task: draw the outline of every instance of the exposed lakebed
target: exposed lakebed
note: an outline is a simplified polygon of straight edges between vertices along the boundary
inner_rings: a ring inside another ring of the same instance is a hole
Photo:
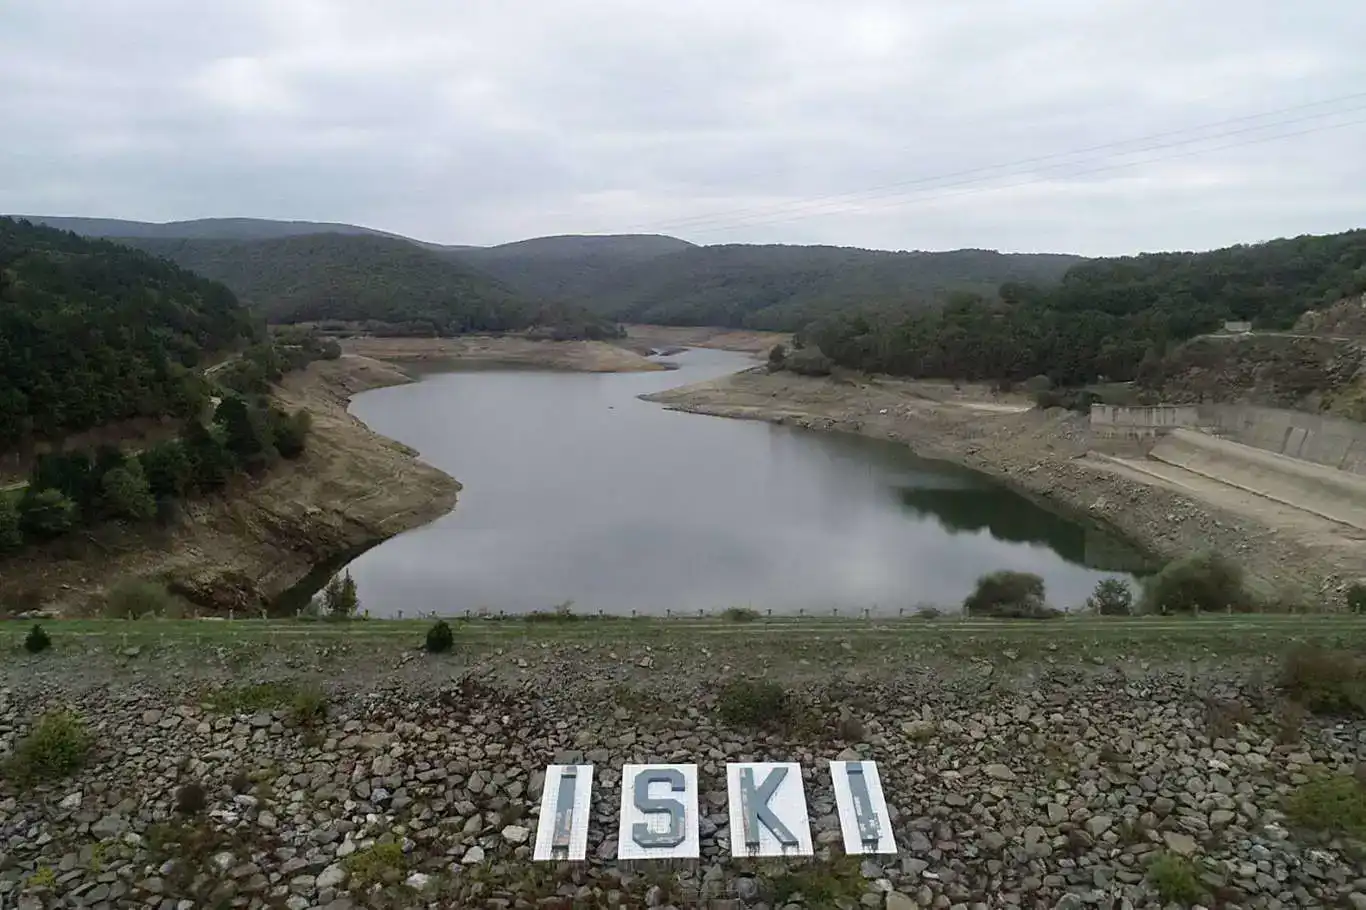
[[[1100,578],[1139,566],[1138,555],[1106,534],[1052,512],[974,472],[918,458],[902,445],[858,437],[668,411],[636,396],[731,373],[756,363],[744,354],[694,348],[667,359],[679,368],[666,372],[600,374],[482,369],[427,374],[417,383],[365,392],[354,400],[350,410],[372,428],[419,450],[423,459],[456,477],[465,486],[453,513],[385,542],[349,563],[365,607],[374,615],[546,610],[570,600],[576,612],[661,614],[742,606],[777,612],[895,612],[929,604],[953,609],[984,572],[1005,568],[1036,572],[1046,579],[1050,603],[1075,608]]]

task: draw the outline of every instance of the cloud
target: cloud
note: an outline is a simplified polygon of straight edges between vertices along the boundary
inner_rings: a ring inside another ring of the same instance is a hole
[[[1366,32],[1366,7],[1348,0],[1293,7],[1276,0],[1110,0],[960,0],[696,0],[664,5],[621,0],[388,0],[205,0],[188,6],[175,0],[49,0],[8,10],[0,39],[0,115],[8,139],[0,148],[0,210],[165,219],[227,215],[355,221],[436,241],[488,243],[553,232],[660,230],[703,242],[824,242],[891,248],[985,247],[1106,253],[1173,247],[1208,247],[1278,235],[1358,227],[1366,202],[1365,98],[1305,107],[1366,88],[1366,63],[1354,38]],[[1142,142],[1036,162],[1041,157],[1181,130],[1151,153]],[[1204,130],[1194,128],[1280,109],[1280,115]]]

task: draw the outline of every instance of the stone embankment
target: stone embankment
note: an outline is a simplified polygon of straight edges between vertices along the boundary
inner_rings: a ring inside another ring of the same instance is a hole
[[[0,902],[9,907],[304,908],[401,907],[526,908],[914,908],[1219,906],[1229,908],[1366,907],[1362,844],[1302,833],[1281,813],[1291,792],[1323,774],[1351,775],[1366,755],[1366,726],[1299,721],[1257,673],[1057,659],[930,670],[903,663],[897,672],[861,675],[855,663],[781,682],[794,700],[784,723],[764,729],[721,721],[717,683],[740,672],[704,657],[714,645],[683,648],[530,643],[480,659],[430,655],[377,645],[363,656],[335,645],[297,648],[270,667],[226,644],[191,660],[168,648],[13,657],[0,678],[0,756],[12,750],[40,712],[68,704],[87,720],[95,745],[86,766],[62,780],[0,789]],[[642,761],[698,763],[701,787],[701,860],[681,867],[621,863],[615,858],[622,764]],[[745,759],[801,762],[817,855],[814,860],[731,860],[723,765]],[[532,863],[530,856],[546,764],[581,761],[597,767],[586,863]],[[842,757],[878,761],[899,848],[898,855],[843,857],[826,761]],[[324,688],[312,693],[298,682],[331,659],[357,671],[312,677]]]

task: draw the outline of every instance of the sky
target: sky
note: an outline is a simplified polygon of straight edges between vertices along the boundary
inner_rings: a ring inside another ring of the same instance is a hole
[[[700,243],[823,243],[884,249],[981,248],[1111,255],[1151,250],[1198,249],[1366,226],[1366,3],[1354,0],[834,0],[175,0],[3,0],[0,11],[0,212],[161,220],[230,216],[351,222],[440,243],[490,244],[560,233],[667,233]]]

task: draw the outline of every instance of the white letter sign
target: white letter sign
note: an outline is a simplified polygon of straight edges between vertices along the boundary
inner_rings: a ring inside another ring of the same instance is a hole
[[[843,838],[845,852],[852,855],[870,853],[897,853],[889,813],[882,789],[876,764],[871,761],[830,761],[830,768]]]
[[[810,856],[814,854],[800,766],[796,763],[760,763],[727,764],[731,848],[733,857]]]
[[[546,771],[533,855],[536,861],[554,860],[584,861],[586,855],[589,823],[591,811],[593,765],[550,765]]]
[[[661,859],[694,859],[700,857],[697,766],[692,764],[628,765],[623,766],[618,858],[626,860]]]

